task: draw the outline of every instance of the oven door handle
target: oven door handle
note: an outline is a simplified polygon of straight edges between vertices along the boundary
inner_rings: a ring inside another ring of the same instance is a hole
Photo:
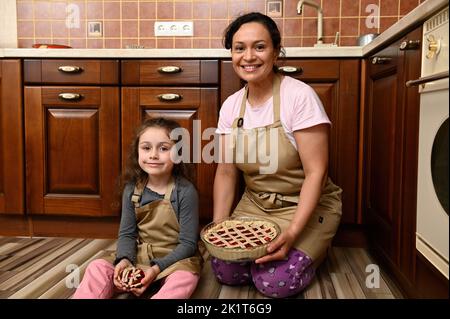
[[[436,74],[424,77],[421,77],[415,80],[410,80],[406,82],[406,87],[419,86],[417,85],[425,84],[429,82],[435,81],[449,77],[449,71],[443,71],[445,72],[436,73]]]

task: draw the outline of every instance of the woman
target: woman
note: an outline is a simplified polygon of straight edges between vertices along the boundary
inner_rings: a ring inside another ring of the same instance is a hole
[[[265,295],[278,298],[291,296],[301,291],[311,282],[317,266],[323,259],[340,222],[341,212],[341,190],[327,177],[328,161],[328,143],[330,122],[318,97],[311,87],[300,81],[290,77],[277,74],[275,64],[282,51],[280,34],[274,20],[260,13],[249,13],[239,17],[229,25],[225,33],[224,43],[226,48],[231,50],[233,68],[237,74],[247,85],[229,97],[222,105],[217,131],[221,136],[224,157],[217,167],[214,185],[214,221],[222,220],[230,215],[234,198],[230,195],[238,180],[239,170],[243,173],[246,190],[231,216],[247,216],[264,218],[274,221],[280,226],[282,233],[268,248],[268,254],[251,263],[231,263],[212,258],[212,267],[219,281],[230,285],[246,283],[252,280],[259,291]],[[271,156],[263,157],[268,148]],[[228,162],[225,157],[233,160]]]

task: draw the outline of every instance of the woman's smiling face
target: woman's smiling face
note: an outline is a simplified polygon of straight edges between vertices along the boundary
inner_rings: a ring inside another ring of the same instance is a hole
[[[279,54],[274,48],[270,34],[263,24],[256,22],[250,22],[242,25],[234,35],[232,41],[232,46],[231,50],[233,67],[238,76],[245,81],[249,82],[257,82],[262,81],[269,77],[273,71],[273,66]]]

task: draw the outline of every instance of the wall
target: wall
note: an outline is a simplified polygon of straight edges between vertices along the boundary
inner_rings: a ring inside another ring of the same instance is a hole
[[[16,9],[16,0],[2,0],[0,3],[0,48],[16,48],[18,40],[17,31],[17,21],[15,17]]]
[[[215,0],[205,1],[159,0],[155,1],[145,0],[55,0],[51,1],[33,0],[17,0],[17,26],[19,47],[30,47],[34,43],[55,43],[69,45],[75,48],[125,48],[131,45],[139,45],[148,48],[222,48],[221,42],[223,30],[234,17],[242,12],[257,11],[266,13],[266,0]],[[324,42],[334,42],[336,31],[340,32],[339,45],[344,46],[356,45],[358,35],[369,33],[381,33],[425,0],[314,0],[322,5],[324,16]],[[282,15],[274,18],[280,29],[285,47],[311,46],[316,42],[317,32],[317,12],[308,6],[300,17],[296,12],[297,0],[282,0]],[[194,37],[154,37],[154,23],[156,21],[192,20],[194,24]],[[88,37],[86,27],[88,21],[102,21],[103,33],[100,37]],[[378,27],[370,26],[374,22],[379,22]]]

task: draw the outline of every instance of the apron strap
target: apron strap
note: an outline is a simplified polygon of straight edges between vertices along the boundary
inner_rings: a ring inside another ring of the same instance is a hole
[[[272,86],[273,100],[273,113],[274,123],[280,121],[280,86],[281,80],[279,75],[275,73]],[[239,118],[235,120],[232,126],[234,128],[243,126],[243,120],[245,113],[248,94],[248,85],[246,85],[244,94],[243,98],[241,102]]]
[[[174,188],[174,178],[171,178],[171,179],[167,187],[166,194],[165,192],[164,199],[170,202],[171,195]]]
[[[244,118],[246,107],[246,103],[248,96],[248,84],[245,85],[245,90],[243,98],[241,102],[241,104],[239,118]]]
[[[140,203],[143,191],[145,187],[146,183],[146,182],[144,183],[138,183],[135,185],[133,193],[131,197],[131,201],[133,202],[135,208],[136,208],[140,207]]]
[[[279,121],[280,121],[280,86],[281,80],[279,75],[275,73],[273,84],[273,108],[274,116],[273,114],[274,122],[275,123]]]

